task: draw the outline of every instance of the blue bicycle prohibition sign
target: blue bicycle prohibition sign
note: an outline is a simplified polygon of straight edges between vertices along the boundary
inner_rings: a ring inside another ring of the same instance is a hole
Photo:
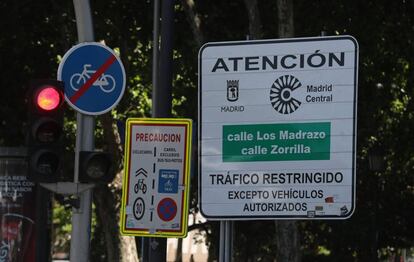
[[[113,50],[101,44],[93,42],[89,42],[79,44],[71,48],[64,56],[58,68],[58,80],[64,81],[65,93],[65,99],[74,109],[82,113],[92,115],[99,115],[107,112],[117,105],[123,94],[125,89],[126,80],[124,68],[120,60]]]

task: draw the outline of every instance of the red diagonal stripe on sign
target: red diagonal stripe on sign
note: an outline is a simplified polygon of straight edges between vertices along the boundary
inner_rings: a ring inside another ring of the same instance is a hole
[[[81,88],[76,92],[74,94],[69,100],[74,104],[89,88],[111,65],[116,59],[115,55],[112,54],[99,69],[95,72]]]

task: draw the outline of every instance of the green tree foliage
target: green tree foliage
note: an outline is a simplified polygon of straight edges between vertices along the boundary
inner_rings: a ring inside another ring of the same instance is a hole
[[[25,97],[25,85],[30,78],[42,78],[55,77],[57,69],[56,65],[58,56],[64,50],[71,46],[71,38],[75,32],[73,15],[70,3],[44,2],[24,0],[20,1],[1,1],[0,6],[0,29],[2,33],[0,39],[0,65],[2,93],[0,97],[0,144],[10,146],[21,145],[24,140],[24,123],[26,118]]]
[[[306,35],[323,30],[330,34],[351,34],[358,40],[360,48],[358,108],[357,190],[356,212],[349,221],[308,223],[310,230],[306,243],[318,243],[331,251],[330,256],[346,261],[377,261],[379,250],[389,247],[399,248],[413,246],[413,230],[410,213],[414,209],[412,150],[413,137],[409,130],[412,126],[413,60],[413,13],[414,3],[409,1],[337,1],[328,3],[324,1],[302,1],[297,4],[298,32]],[[368,158],[374,154],[381,154],[386,165],[384,170],[374,171],[368,167]],[[318,17],[322,19],[314,19],[315,23],[308,23],[311,17]],[[312,16],[305,16],[309,12]]]
[[[350,34],[358,40],[360,49],[358,105],[357,194],[356,212],[348,221],[323,221],[301,222],[303,261],[376,261],[381,256],[389,255],[390,250],[413,246],[414,236],[413,212],[414,208],[414,138],[412,134],[413,125],[414,63],[414,0],[376,1],[345,0],[329,1],[317,0],[313,1],[295,0],[294,5],[295,35],[299,37],[318,36],[324,30],[327,35]],[[0,96],[0,146],[19,146],[24,144],[26,121],[25,96],[27,81],[32,78],[55,78],[60,57],[78,41],[72,1],[38,1],[20,0],[0,2],[0,80],[2,92]],[[127,90],[119,105],[109,116],[113,121],[122,123],[128,117],[151,116],[152,24],[153,7],[152,1],[112,0],[91,0],[96,41],[104,42],[119,53],[127,71]],[[197,121],[197,55],[200,44],[192,32],[194,23],[189,16],[184,4],[191,1],[183,1],[176,4],[174,44],[173,111],[175,116],[189,117]],[[196,0],[193,7],[200,23],[199,29],[205,42],[217,41],[244,40],[249,33],[248,15],[243,1]],[[275,257],[274,223],[268,221],[236,222],[235,255],[238,261],[268,261]],[[258,1],[264,38],[277,38],[277,10],[276,1]],[[97,216],[92,247],[97,261],[107,260],[107,254],[94,251],[104,249],[103,219]],[[75,113],[69,108],[66,115],[67,122],[65,136],[68,150],[73,150],[75,126]],[[96,134],[96,146],[100,148],[108,147],[110,143],[105,135],[105,119],[99,116]],[[201,226],[208,233],[211,250],[217,250],[217,223],[209,222]],[[385,169],[375,171],[369,168],[368,159],[374,153],[381,154],[385,164]],[[192,190],[191,211],[197,212],[197,175],[192,179]],[[119,196],[120,188],[110,187],[107,191]],[[58,209],[56,215],[56,221],[67,221]],[[118,161],[122,170],[122,157]],[[62,223],[61,232],[67,230]]]

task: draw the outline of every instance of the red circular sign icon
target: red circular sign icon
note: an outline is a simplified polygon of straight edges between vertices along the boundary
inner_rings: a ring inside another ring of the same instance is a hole
[[[174,219],[177,213],[177,205],[175,201],[173,199],[169,198],[163,198],[159,203],[157,207],[157,212],[159,217],[164,221],[170,221]]]

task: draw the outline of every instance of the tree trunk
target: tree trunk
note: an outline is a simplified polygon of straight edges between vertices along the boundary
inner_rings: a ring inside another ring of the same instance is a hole
[[[203,35],[200,28],[201,24],[200,16],[196,13],[195,9],[195,5],[193,0],[183,0],[181,1],[185,9],[185,11],[187,15],[187,19],[189,23],[193,33],[195,39],[199,47],[203,44]]]
[[[277,253],[277,262],[298,262],[301,260],[300,249],[300,243],[298,227],[296,221],[288,220],[282,220],[278,221],[275,221]],[[278,29],[279,37],[281,38],[294,37],[293,9],[293,0],[277,0],[278,18]]]
[[[291,0],[277,0],[278,18],[278,30],[279,36],[280,38],[284,38],[293,37],[294,35],[293,5],[293,1]]]
[[[277,253],[277,262],[296,262],[300,261],[300,245],[298,228],[295,221],[282,220],[280,221],[275,221]],[[278,32],[280,38],[290,37],[294,37],[293,10],[293,0],[277,0],[278,14]],[[249,33],[252,39],[259,39],[263,37],[262,27],[257,0],[244,0],[245,5],[248,12],[249,20]]]
[[[299,262],[301,259],[300,252],[300,248],[299,233],[296,221],[288,220],[282,220],[278,221],[275,221],[276,234],[277,256],[277,262]]]
[[[260,14],[258,7],[258,4],[257,0],[244,0],[244,3],[246,7],[248,13],[249,23],[249,35],[251,39],[262,39],[263,37],[262,25],[261,21]]]
[[[99,216],[99,221],[103,221],[102,226],[104,233],[107,250],[107,259],[111,262],[138,262],[138,255],[134,237],[124,237],[120,235],[119,228],[119,219],[122,185],[122,171],[117,173],[116,177],[112,183],[108,185],[99,185],[94,190],[94,201],[96,208],[97,216]],[[120,138],[116,126],[110,113],[102,115],[101,119],[104,132],[104,140],[106,144],[105,151],[111,152],[114,157],[113,161],[116,170],[120,170],[122,156],[121,152]]]

